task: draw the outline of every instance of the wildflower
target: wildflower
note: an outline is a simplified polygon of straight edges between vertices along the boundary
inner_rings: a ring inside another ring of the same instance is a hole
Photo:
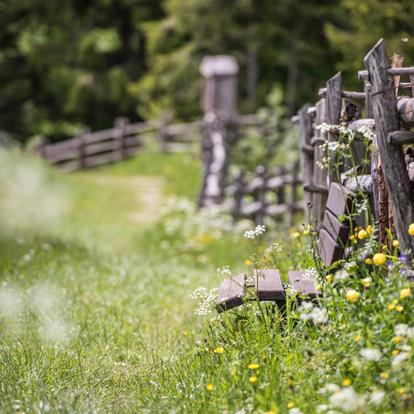
[[[373,262],[371,258],[366,258],[364,262],[366,263],[364,264],[371,265],[372,265]]]
[[[409,288],[405,288],[400,291],[400,299],[404,299],[410,296],[411,296],[411,289]]]
[[[408,233],[410,236],[414,236],[414,223],[411,223],[408,228]]]
[[[289,409],[288,414],[303,414],[303,412],[298,408],[297,407]]]
[[[294,406],[296,405],[292,402],[288,402],[287,407],[289,409],[296,407]]]
[[[385,254],[381,253],[375,253],[373,257],[373,263],[378,266],[384,265],[386,261],[386,257]]]
[[[401,352],[397,349],[394,350],[390,353],[394,356],[398,355],[398,354]]]
[[[391,343],[397,344],[402,341],[403,338],[400,336],[394,336],[391,341],[393,342]]]
[[[247,266],[251,266],[253,262],[251,261],[253,260],[247,259],[245,261],[244,259],[244,264]]]
[[[257,379],[257,378],[256,376],[253,376],[249,377],[249,382],[252,383],[256,383]]]
[[[382,352],[377,349],[373,348],[365,348],[360,351],[360,355],[366,360],[368,361],[372,361],[376,362],[380,360],[382,356]]]
[[[364,287],[368,288],[370,286],[372,279],[369,277],[365,278],[364,278],[361,280]]]
[[[276,414],[276,412],[272,410],[269,410],[264,413],[265,414]]]
[[[371,404],[376,405],[380,405],[382,402],[384,398],[385,394],[385,392],[381,390],[374,390],[371,394],[369,401]]]
[[[300,237],[300,233],[296,231],[297,232],[293,232],[291,235],[292,238],[296,239]]]
[[[357,235],[357,236],[359,240],[363,240],[367,237],[368,233],[364,230],[360,230]]]
[[[220,268],[217,268],[217,272],[219,276],[220,277],[224,278],[228,278],[232,276],[230,268],[227,265]]]
[[[388,304],[387,305],[387,310],[393,310],[395,308],[395,304],[391,303],[390,303]]]
[[[350,290],[347,290],[345,297],[348,302],[353,303],[357,302],[360,296],[360,293],[353,289],[348,289]]]
[[[359,395],[355,391],[352,386],[343,389],[335,393],[330,397],[329,401],[332,407],[340,409],[345,412],[355,412],[362,407],[364,403],[364,399]]]
[[[384,380],[388,379],[389,377],[389,373],[387,372],[381,372],[380,374],[380,378]]]
[[[255,229],[253,230],[249,230],[245,231],[244,236],[245,238],[249,239],[253,239],[261,235],[266,231],[266,227],[263,225],[257,225]]]
[[[366,228],[366,231],[368,235],[371,235],[372,233],[372,225],[368,225]]]
[[[249,369],[254,370],[258,369],[260,366],[259,364],[255,363],[250,363],[248,366]]]
[[[273,242],[271,245],[266,248],[265,253],[265,254],[269,256],[270,255],[273,253],[281,253],[283,250],[283,246],[280,244],[276,242]]]
[[[349,378],[345,378],[342,383],[343,386],[346,387],[351,385],[352,383],[352,382]]]
[[[336,281],[341,280],[347,279],[349,277],[349,273],[344,269],[343,269],[336,271],[334,278]]]
[[[399,241],[397,240],[393,240],[392,244],[394,248],[398,248],[399,246]]]
[[[327,279],[325,280],[329,283],[332,283],[334,279],[334,275],[332,274],[328,274],[325,279]]]
[[[219,354],[223,353],[224,352],[224,348],[220,346],[220,347],[215,348],[213,352]]]
[[[403,308],[403,306],[399,305],[398,304],[395,308],[396,311],[398,312],[402,312]]]
[[[306,236],[310,234],[310,226],[308,226],[304,229],[303,234],[305,236]]]
[[[409,354],[406,352],[401,352],[401,353],[397,355],[392,358],[391,364],[393,368],[399,368],[402,364],[405,361],[409,358]]]
[[[410,338],[414,338],[414,328],[412,327],[410,327],[406,324],[397,324],[394,329],[394,331],[395,335]]]
[[[331,393],[335,393],[339,392],[340,388],[337,384],[331,383],[329,383],[327,384],[319,390],[319,393],[322,394]]]
[[[317,279],[318,275],[317,270],[313,268],[309,268],[307,269],[306,269],[302,277],[303,277],[304,280],[312,280],[312,281]]]
[[[360,342],[362,339],[361,335],[357,334],[354,338],[354,339],[356,342]]]
[[[214,385],[212,383],[208,383],[210,384],[207,384],[206,389],[211,392],[212,391],[214,390]]]

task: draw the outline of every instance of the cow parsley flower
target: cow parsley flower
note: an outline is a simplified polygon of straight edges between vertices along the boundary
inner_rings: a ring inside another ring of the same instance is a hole
[[[382,354],[380,350],[373,348],[365,348],[360,351],[360,355],[366,360],[368,361],[372,361],[376,362],[380,360],[382,356]]]
[[[259,236],[263,234],[266,230],[266,227],[263,225],[257,225],[255,229],[253,230],[249,230],[245,231],[244,236],[245,238],[250,239],[254,239]]]
[[[356,393],[352,386],[350,386],[342,389],[333,394],[329,399],[330,405],[335,408],[341,409],[342,411],[349,412],[355,412],[359,409],[364,405],[364,398]]]

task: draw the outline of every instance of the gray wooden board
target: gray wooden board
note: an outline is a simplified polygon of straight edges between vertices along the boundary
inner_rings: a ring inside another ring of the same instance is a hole
[[[318,251],[320,256],[324,263],[328,266],[332,265],[336,261],[342,258],[344,252],[344,248],[336,241],[332,237],[326,230],[322,228],[319,233],[318,246]]]
[[[351,212],[353,200],[354,196],[355,197],[354,193],[349,190],[345,187],[338,183],[332,182],[329,188],[328,198],[326,207],[336,216],[340,216]]]
[[[243,299],[245,279],[245,274],[238,274],[229,279],[224,280],[221,284],[219,291],[219,295],[216,304],[216,310],[220,312],[234,308],[243,304]]]
[[[259,300],[264,301],[271,301],[280,302],[285,300],[285,295],[283,286],[279,270],[275,269],[268,269],[266,270],[262,270],[258,272],[254,270],[253,276],[255,287]]]
[[[314,279],[305,278],[304,276],[305,272],[301,271],[294,270],[290,270],[288,273],[288,282],[292,285],[294,289],[302,295],[308,296],[311,298],[318,296],[318,292],[316,288],[316,284]]]
[[[340,243],[341,245],[345,246],[349,233],[349,225],[347,225],[347,222],[342,222],[331,212],[327,209],[325,212],[323,223],[323,228],[331,235],[333,239]]]

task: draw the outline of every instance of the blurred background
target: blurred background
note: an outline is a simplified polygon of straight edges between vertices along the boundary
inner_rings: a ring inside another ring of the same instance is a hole
[[[218,0],[1,0],[0,5],[0,85],[0,128],[3,134],[21,142],[38,137],[54,142],[73,136],[86,129],[97,130],[111,126],[116,117],[125,116],[134,121],[154,119],[168,110],[176,121],[191,121],[201,116],[199,63],[203,56],[210,54],[230,54],[236,57],[240,66],[238,103],[240,113],[251,113],[266,105],[276,89],[286,117],[290,116],[305,102],[314,100],[318,87],[338,70],[342,70],[347,88],[360,88],[354,72],[363,66],[362,57],[381,36],[386,39],[389,53],[396,52],[405,56],[405,65],[414,63],[413,30],[414,2],[410,0],[234,0],[230,1]]]

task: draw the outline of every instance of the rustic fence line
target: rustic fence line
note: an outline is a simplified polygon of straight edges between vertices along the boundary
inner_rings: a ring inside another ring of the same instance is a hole
[[[115,127],[93,132],[86,132],[75,137],[58,143],[41,145],[36,149],[39,155],[53,165],[65,171],[73,171],[119,161],[134,155],[137,151],[143,147],[145,138],[158,142],[161,151],[166,153],[189,152],[200,143],[203,129],[203,122],[199,120],[187,123],[171,124],[168,115],[149,122],[129,123],[127,118],[117,118],[114,123]],[[256,114],[237,116],[235,122],[242,127],[261,124]]]
[[[302,174],[304,181],[305,199],[313,204],[315,221],[323,229],[323,219],[329,185],[334,182],[340,183],[352,191],[360,190],[370,195],[374,215],[379,228],[379,240],[383,243],[387,241],[386,229],[390,228],[394,230],[403,250],[414,252],[414,239],[407,234],[408,225],[414,221],[414,159],[412,151],[408,149],[407,144],[414,144],[414,132],[410,131],[414,124],[414,67],[401,67],[401,59],[395,59],[390,63],[381,39],[365,57],[364,62],[367,69],[358,73],[359,78],[363,81],[364,92],[343,91],[341,73],[337,74],[326,82],[326,87],[319,91],[320,98],[314,106],[304,106],[292,120],[299,123],[300,131],[301,161]],[[364,153],[364,146],[357,134],[351,145],[353,162],[351,167],[346,161],[334,169],[335,154],[330,152],[328,169],[321,169],[321,162],[326,153],[323,144],[337,142],[337,134],[317,128],[324,123],[335,125],[342,123],[350,130],[357,131],[362,127],[372,131],[374,137],[370,154],[370,165],[363,165]],[[361,118],[361,111],[357,101],[363,101],[365,118]],[[400,77],[409,76],[409,82],[400,82]],[[411,95],[399,95],[398,91],[409,92]],[[368,170],[362,175],[363,169]]]
[[[293,225],[293,220],[295,213],[303,211],[303,205],[300,201],[300,189],[302,185],[302,180],[299,174],[299,164],[295,163],[290,166],[284,167],[274,168],[270,170],[263,166],[258,166],[253,176],[241,170],[237,174],[233,181],[233,183],[226,188],[226,195],[231,198],[230,207],[231,213],[235,221],[246,217],[252,220],[257,224],[263,224],[265,217],[278,218],[284,218],[289,226]]]

